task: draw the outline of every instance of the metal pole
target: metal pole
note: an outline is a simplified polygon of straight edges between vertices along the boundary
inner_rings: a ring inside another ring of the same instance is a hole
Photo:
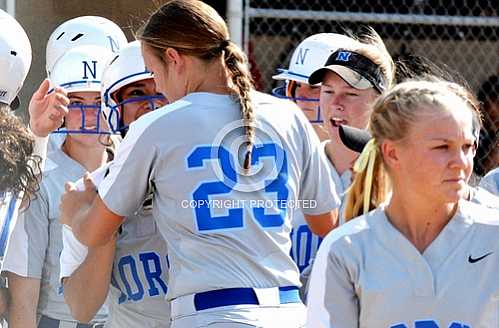
[[[235,43],[242,48],[243,46],[243,0],[227,0],[227,14],[228,24],[231,41]]]
[[[17,0],[6,0],[6,12],[12,16],[13,17],[15,17],[16,1]]]

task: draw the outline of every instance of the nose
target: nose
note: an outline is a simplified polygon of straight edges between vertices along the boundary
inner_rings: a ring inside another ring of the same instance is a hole
[[[466,169],[472,163],[473,159],[472,152],[468,150],[468,151],[461,148],[459,148],[459,149],[455,151],[452,159],[450,165],[453,168],[462,169]]]
[[[342,102],[341,97],[337,95],[333,95],[330,100],[329,109],[333,111],[344,111],[344,108]]]

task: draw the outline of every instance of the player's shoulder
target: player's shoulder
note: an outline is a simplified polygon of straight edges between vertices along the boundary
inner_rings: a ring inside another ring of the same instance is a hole
[[[493,208],[472,202],[463,200],[459,203],[459,207],[460,215],[464,218],[471,221],[474,224],[485,226],[495,229],[499,229],[499,208]]]
[[[286,111],[290,109],[299,109],[299,107],[293,102],[287,99],[279,98],[269,94],[264,93],[257,91],[251,91],[251,99],[254,105],[258,108],[262,110],[266,109],[276,111]],[[294,114],[296,111],[291,111],[287,114]]]
[[[481,187],[477,187],[472,189],[473,196],[472,197],[471,202],[479,204],[488,207],[492,208],[499,209],[499,196],[496,195]]]
[[[344,246],[351,247],[365,243],[370,243],[370,240],[375,239],[374,230],[382,221],[384,217],[384,210],[382,207],[375,209],[364,215],[355,218],[341,225],[337,228],[332,230],[324,239],[323,242],[330,247],[336,248]]]
[[[495,180],[497,180],[499,179],[499,167],[496,168],[488,172],[484,177],[484,179],[491,178],[493,178],[494,176]]]
[[[479,186],[491,192],[496,193],[496,195],[499,195],[499,167],[497,168],[492,170],[487,173],[481,180]]]

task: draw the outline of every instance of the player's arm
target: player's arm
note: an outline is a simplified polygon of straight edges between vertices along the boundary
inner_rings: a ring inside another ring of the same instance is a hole
[[[322,243],[313,264],[312,272],[309,281],[307,300],[307,328],[321,328],[325,327],[338,328],[346,328],[359,327],[358,319],[360,310],[358,300],[352,280],[352,272],[346,267],[348,266],[335,249],[331,247],[337,238],[334,231]]]
[[[84,261],[69,277],[63,278],[64,292],[64,298],[70,309],[72,316],[77,320],[84,323],[90,322],[104,303],[108,294],[111,278],[115,248],[116,247],[115,238],[103,246],[89,248],[88,253]],[[87,296],[92,294],[92,298]]]
[[[305,218],[309,227],[311,232],[323,238],[333,229],[337,227],[339,222],[338,215],[338,209],[336,208],[329,212],[323,214],[315,215],[309,215],[305,214]]]
[[[10,301],[8,315],[9,328],[36,328],[36,317],[40,287],[40,279],[23,277],[11,272],[7,272],[6,275],[8,280],[10,296]]]
[[[88,173],[84,177],[85,191],[77,191],[73,184],[68,183],[60,205],[60,211],[63,222],[71,226],[76,237],[84,244],[90,247],[100,246],[109,242],[122,223],[125,216],[130,216],[141,206],[151,188],[154,163],[157,157],[156,148],[151,143],[151,139],[144,132],[148,122],[139,120],[131,126],[127,135],[120,145],[113,161],[109,167],[109,172],[99,186],[98,194]]]
[[[0,290],[0,321],[1,323],[1,318],[7,318],[8,309],[9,301],[9,293],[6,284],[5,278],[1,277],[0,278],[2,280]]]
[[[36,317],[40,288],[40,283],[48,245],[49,218],[46,188],[42,185],[39,191],[31,202],[29,207],[21,211],[13,219],[13,227],[11,227],[2,263],[2,275],[7,277],[10,296],[9,313],[9,327],[36,327]]]
[[[105,245],[112,241],[114,235],[122,223],[124,217],[116,214],[108,208],[97,193],[95,188],[88,173],[84,177],[85,191],[78,191],[73,183],[66,183],[65,192],[61,198],[60,209],[60,215],[61,223],[65,224],[71,227],[74,235],[80,242],[89,247],[95,247]]]

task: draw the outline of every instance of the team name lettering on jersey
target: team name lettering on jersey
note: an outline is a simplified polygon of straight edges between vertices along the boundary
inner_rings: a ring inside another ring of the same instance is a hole
[[[292,230],[290,234],[291,241],[293,246],[290,254],[293,260],[299,268],[300,273],[309,266],[312,255],[317,253],[317,251],[323,239],[312,233],[307,224],[301,225],[297,228]]]
[[[417,321],[415,322],[413,327],[416,328],[446,328],[442,326],[440,326],[433,320],[426,320],[422,321]],[[456,322],[452,322],[448,327],[449,328],[471,328],[471,326]],[[410,328],[413,326],[408,326],[405,324],[397,324],[390,327],[391,328]]]
[[[146,292],[151,296],[165,295],[167,291],[167,286],[165,281],[161,278],[162,272],[161,260],[167,261],[167,258],[163,259],[155,252],[144,252],[137,255],[129,255],[123,256],[119,259],[118,264],[119,280],[112,276],[112,284],[122,291],[118,303],[121,304],[127,301],[139,301],[143,299]],[[140,279],[140,275],[138,270],[142,270],[143,275],[146,279],[147,283],[147,291],[144,287],[145,282]]]

